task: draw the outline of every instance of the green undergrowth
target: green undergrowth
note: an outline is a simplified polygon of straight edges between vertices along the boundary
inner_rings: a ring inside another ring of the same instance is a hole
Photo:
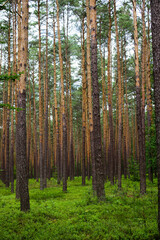
[[[105,202],[98,202],[92,193],[91,181],[87,181],[85,186],[81,186],[81,178],[75,178],[75,181],[68,181],[68,189],[67,193],[62,193],[62,185],[57,185],[56,180],[52,178],[48,183],[48,188],[43,190],[44,191],[39,190],[39,183],[34,180],[29,180],[30,202],[31,208],[30,212],[25,213],[20,211],[20,205],[19,201],[15,199],[15,194],[10,194],[10,189],[6,189],[4,185],[0,181],[0,240],[72,240],[117,240],[124,239],[128,240],[132,239],[137,240],[154,240],[158,239],[157,220],[157,183],[154,179],[154,184],[147,182],[147,192],[143,197],[139,193],[139,182],[133,182],[130,180],[123,180],[123,187],[121,191],[118,190],[117,185],[111,186],[109,182],[105,184],[106,198]]]

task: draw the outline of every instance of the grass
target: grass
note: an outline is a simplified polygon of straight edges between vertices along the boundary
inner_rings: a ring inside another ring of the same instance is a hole
[[[136,240],[154,240],[158,239],[157,220],[157,183],[155,179],[154,184],[147,182],[147,192],[143,197],[139,193],[139,182],[133,182],[130,180],[123,180],[123,189],[119,192],[117,185],[111,186],[109,182],[105,184],[106,196],[106,200],[103,202],[98,202],[96,198],[92,195],[91,181],[87,181],[85,186],[81,186],[81,178],[75,178],[74,182],[68,181],[68,189],[67,193],[62,193],[62,185],[58,186],[55,179],[48,181],[48,188],[41,191],[39,189],[39,184],[34,180],[29,180],[30,198],[31,211],[27,213],[20,212],[20,205],[19,201],[15,199],[15,194],[10,194],[10,189],[6,189],[4,185],[0,181],[0,240],[86,240],[118,240],[122,239],[127,240],[133,239]]]

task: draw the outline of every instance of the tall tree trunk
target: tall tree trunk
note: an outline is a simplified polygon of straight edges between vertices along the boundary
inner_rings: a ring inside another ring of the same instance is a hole
[[[40,173],[40,190],[43,190],[44,187],[43,182],[43,123],[42,119],[43,115],[42,104],[42,100],[41,77],[41,31],[40,14],[40,0],[38,0],[38,19],[39,35],[39,157]]]
[[[110,180],[112,185],[114,184],[114,149],[114,139],[113,122],[112,104],[112,94],[111,77],[111,23],[111,4],[110,0],[109,1],[109,24],[108,41],[108,69],[107,67],[108,75],[108,96],[109,114],[109,127],[110,141],[108,155],[108,176]]]
[[[96,181],[96,193],[99,200],[104,199],[105,196],[104,183],[103,160],[102,157],[101,136],[100,114],[99,93],[98,79],[97,64],[97,35],[96,30],[97,26],[96,21],[96,0],[90,0],[90,13],[91,33],[91,62],[92,80],[93,94],[92,92],[93,98],[93,117],[94,141],[95,157],[95,161]]]
[[[142,136],[143,152],[143,161],[146,162],[145,155],[145,87],[146,71],[146,38],[145,21],[145,0],[143,0],[142,13],[142,30],[143,34],[142,45],[142,62],[141,66],[142,72],[142,104],[141,108],[142,120]]]
[[[121,140],[122,130],[122,107],[121,84],[121,73],[120,60],[119,43],[118,29],[116,13],[116,0],[114,0],[114,18],[115,22],[116,36],[117,54],[117,58],[118,76],[118,187],[120,190],[121,186],[121,148],[122,144]]]
[[[29,92],[29,97],[28,101],[29,103],[28,116],[28,120],[27,135],[27,162],[28,170],[27,168],[28,174],[28,178],[30,175],[30,170],[31,164],[30,166],[31,161],[30,156],[31,148],[30,150],[31,146],[31,137],[32,139],[31,132],[31,108],[32,104],[31,99],[31,85],[30,74],[29,61],[28,63],[28,76],[29,90],[28,88]]]
[[[47,186],[47,169],[48,153],[48,0],[46,0],[46,67],[45,84],[45,115],[44,134],[44,188],[48,187]]]
[[[86,0],[86,4],[87,20],[87,75],[88,93],[88,100],[89,118],[89,126],[90,134],[91,152],[92,170],[92,185],[94,192],[96,189],[95,171],[95,162],[94,147],[94,143],[93,126],[93,116],[92,99],[92,94],[91,71],[91,67],[90,50],[90,12],[89,8],[90,8],[89,0]]]
[[[72,95],[71,86],[71,68],[70,57],[69,60],[69,107],[70,115],[69,113],[70,117],[69,121],[70,129],[70,138],[69,140],[70,146],[69,150],[70,149],[69,157],[70,161],[70,180],[73,180],[74,178],[74,153],[73,138],[73,118],[72,103],[72,97],[71,93]]]
[[[104,178],[106,181],[107,175],[107,171],[106,167],[107,163],[107,149],[108,151],[107,146],[107,111],[106,94],[106,85],[104,75],[104,70],[103,65],[104,67],[103,61],[103,57],[101,47],[101,26],[100,29],[100,37],[99,46],[100,50],[101,66],[101,70],[102,86],[102,103],[103,119],[103,150],[104,166]]]
[[[20,68],[21,52],[21,43],[22,39],[21,32],[22,25],[21,12],[21,0],[19,0],[18,5],[18,73],[20,72]],[[18,116],[17,110],[15,114],[16,122],[16,198],[18,199],[20,198],[19,187],[19,178],[20,174],[18,172],[18,159],[17,150],[19,146],[18,141],[19,141],[17,132],[18,130],[18,123],[17,114]],[[15,83],[15,107],[17,107],[17,99],[19,88],[19,83],[17,80]],[[27,162],[27,174],[29,174],[29,162]]]
[[[68,26],[69,22],[68,5],[66,12],[67,10],[66,17],[67,21],[66,34],[65,31],[65,23],[64,10],[63,13],[63,28],[65,44],[65,66],[66,64],[65,71],[65,87],[66,91],[65,98],[65,109],[66,119],[67,135],[67,144],[66,148],[68,149],[67,154],[67,176],[69,176],[70,167],[69,156],[69,135],[70,137],[69,133],[70,129],[68,128],[70,127],[69,124],[69,86],[68,88],[69,82],[69,69],[68,52],[69,47],[68,44]]]
[[[19,108],[23,108],[24,109],[18,112],[17,133],[18,144],[17,149],[18,170],[19,178],[19,189],[21,206],[21,210],[24,211],[28,211],[30,208],[29,198],[28,183],[27,168],[26,147],[26,69],[27,65],[28,49],[28,8],[29,10],[28,0],[22,0],[22,21],[21,40],[22,38],[21,45],[21,56],[19,66],[20,72],[24,72],[20,77],[20,82],[18,98],[18,106]]]
[[[152,104],[151,87],[151,81],[150,76],[151,72],[150,67],[150,45],[151,47],[150,40],[150,27],[149,10],[149,5],[148,7],[148,40],[146,48],[147,48],[146,53],[147,51],[147,81],[146,85],[147,99],[147,115],[148,133],[148,142],[150,142],[151,135],[150,134],[152,133],[150,133],[152,121]],[[152,183],[153,181],[153,168],[151,158],[152,160],[152,154],[149,146],[149,179]]]
[[[125,57],[125,84],[124,82],[125,86],[124,85],[125,89],[125,102],[126,106],[125,113],[126,111],[125,115],[126,121],[125,120],[126,124],[126,158],[127,170],[127,174],[129,178],[129,168],[128,164],[129,154],[129,121],[128,106],[128,101],[127,86],[127,65],[126,56],[126,52],[124,53]]]
[[[60,184],[60,179],[61,181],[60,174],[61,176],[60,171],[60,155],[59,138],[59,134],[58,117],[58,108],[57,104],[56,87],[56,53],[55,49],[56,51],[56,47],[55,36],[56,38],[55,31],[55,20],[53,23],[54,40],[53,50],[54,64],[54,102],[55,116],[55,120],[56,136],[55,146],[56,145],[55,151],[56,149],[55,157],[56,155],[56,159],[55,162],[56,160],[57,174],[57,183]]]
[[[158,175],[158,223],[159,235],[160,233],[160,93],[159,95],[160,91],[160,59],[160,30],[159,32],[160,26],[160,1],[158,0],[151,0],[151,22],[152,38],[153,58],[154,81],[154,87],[155,93],[154,91],[155,99],[155,106],[156,126],[156,131],[157,151],[157,157]]]
[[[135,51],[135,65],[136,83],[136,102],[137,110],[136,108],[137,120],[138,135],[139,147],[139,152],[140,170],[140,190],[141,194],[144,194],[146,191],[146,168],[144,154],[143,147],[142,130],[142,123],[141,104],[141,90],[140,86],[139,69],[138,44],[138,40],[137,23],[136,4],[136,0],[133,0],[133,11],[134,29],[134,33]]]
[[[48,124],[48,157],[47,172],[47,176],[50,181],[51,175],[51,123],[50,114],[51,110],[50,95],[50,91],[49,93],[49,98],[48,96],[49,103],[48,118],[49,123]]]
[[[85,185],[85,169],[86,171],[85,165],[86,149],[86,113],[85,109],[86,103],[86,83],[85,66],[85,49],[84,44],[85,46],[84,31],[84,17],[83,15],[82,24],[82,44],[81,42],[82,48],[81,46],[82,50],[82,185]]]
[[[12,110],[11,112],[11,140],[10,157],[10,171],[11,189],[12,194],[14,191],[14,114]],[[16,62],[17,61],[16,58],[16,1],[14,1],[12,2],[13,16],[13,73],[15,74],[17,73]],[[12,97],[11,104],[13,107],[14,101],[14,96],[15,84],[12,80]]]
[[[127,178],[127,167],[126,150],[126,124],[125,111],[124,94],[124,71],[123,56],[124,52],[123,48],[123,44],[124,42],[122,36],[121,39],[121,71],[122,75],[121,73],[122,85],[122,108],[123,124],[123,134],[122,141],[123,145],[122,149],[123,153],[123,171],[125,179]]]
[[[10,173],[9,175],[10,169],[10,156],[9,152],[10,148],[9,141],[10,143],[10,134],[9,130],[10,118],[10,109],[7,109],[7,115],[6,132],[6,171],[5,169],[6,175],[6,183],[5,181],[6,187],[9,187],[10,179]],[[12,74],[11,73],[11,69],[10,56],[11,52],[10,45],[10,36],[11,20],[11,16],[9,12],[9,20],[8,37],[8,75]],[[10,104],[10,96],[11,80],[9,80],[8,83],[8,99],[7,103]]]
[[[6,143],[5,145],[6,141],[5,139],[6,133],[5,134],[6,130],[6,124],[7,112],[5,106],[3,109],[3,126],[2,141],[2,169],[3,173],[2,171],[3,174],[2,179],[5,184],[5,178],[6,180],[5,173],[5,149]],[[6,91],[5,89],[6,83],[4,80],[3,87],[3,102],[4,104],[8,103],[6,101]]]
[[[36,116],[36,108],[35,93],[35,87],[34,76],[35,78],[34,73],[34,66],[33,68],[33,76],[32,80],[33,84],[33,137],[34,135],[33,144],[33,148],[34,164],[34,178],[36,178],[37,180],[38,176],[38,158],[37,143],[37,131]]]
[[[58,0],[56,0],[57,8],[57,19],[58,31],[58,35],[59,53],[60,66],[61,82],[61,98],[62,118],[62,127],[63,131],[62,138],[63,149],[62,147],[63,157],[63,190],[64,192],[67,191],[67,156],[68,158],[67,149],[67,134],[66,117],[65,111],[64,94],[64,85],[63,68],[63,61],[62,56],[61,43],[60,32],[59,15],[59,5]]]

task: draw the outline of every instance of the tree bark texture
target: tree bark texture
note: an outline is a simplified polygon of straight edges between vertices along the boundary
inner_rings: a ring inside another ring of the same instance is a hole
[[[86,83],[85,66],[85,48],[84,43],[85,45],[84,32],[84,18],[83,16],[82,23],[82,44],[81,42],[82,48],[81,46],[82,54],[82,185],[85,185],[85,174],[86,176],[85,169],[86,171],[85,167],[86,149],[86,113],[85,109],[86,105]]]
[[[156,126],[156,132],[157,150],[157,156],[158,176],[158,224],[159,234],[160,232],[160,1],[158,0],[151,0],[151,22],[152,38],[153,58],[154,81],[154,88],[155,102],[155,106]]]
[[[28,8],[29,10],[28,0],[22,0],[22,23],[21,40],[22,38],[21,45],[21,53],[20,64],[19,68],[21,72],[25,72],[20,76],[20,82],[18,98],[18,107],[24,109],[20,111],[19,111],[17,115],[18,119],[17,126],[17,144],[18,142],[17,151],[17,161],[19,183],[19,190],[21,206],[21,210],[24,211],[28,211],[30,208],[29,198],[28,183],[27,165],[26,150],[26,69],[27,65],[28,49]]]
[[[119,44],[118,27],[117,23],[116,8],[116,0],[114,0],[114,18],[115,22],[116,36],[117,54],[117,59],[118,77],[118,139],[117,137],[118,143],[118,159],[117,165],[118,169],[118,187],[120,190],[121,186],[121,155],[122,139],[122,104],[121,83],[121,74],[120,57]]]
[[[44,188],[48,187],[47,186],[47,170],[48,154],[48,0],[46,0],[46,68],[45,85],[45,115],[44,132]]]
[[[136,0],[133,0],[133,11],[134,29],[134,34],[135,52],[135,66],[136,84],[136,105],[137,123],[138,134],[139,152],[140,170],[140,190],[141,194],[144,194],[146,191],[146,167],[143,148],[142,130],[142,123],[141,104],[141,89],[140,84],[139,69],[139,65],[138,46],[138,38],[137,23],[136,4]]]
[[[63,164],[62,162],[63,170],[63,190],[64,192],[67,191],[67,161],[68,157],[67,150],[67,132],[66,117],[65,110],[64,93],[64,84],[63,67],[63,61],[62,54],[61,43],[60,32],[59,15],[59,5],[58,0],[56,0],[57,8],[57,19],[58,35],[59,53],[60,66],[61,84],[61,109],[62,131],[62,156]]]
[[[38,0],[38,19],[39,35],[39,161],[40,177],[40,190],[43,190],[43,158],[43,123],[42,118],[43,114],[42,105],[42,100],[41,83],[41,33],[40,16],[40,0]]]
[[[108,96],[109,114],[109,129],[110,139],[108,155],[108,173],[109,181],[110,179],[112,186],[114,183],[114,163],[113,165],[114,157],[114,140],[113,125],[113,121],[112,104],[112,94],[111,77],[111,42],[111,5],[110,0],[109,1],[109,25],[108,42],[108,69],[107,67],[108,75]]]
[[[96,193],[99,200],[104,199],[105,195],[104,184],[104,180],[103,161],[102,156],[101,135],[100,114],[99,93],[98,77],[97,66],[97,46],[96,25],[96,1],[94,0],[90,0],[90,13],[91,33],[91,65],[92,81],[93,93],[92,91],[93,101],[93,127],[94,139],[95,159],[95,164],[96,184]]]
[[[21,33],[21,27],[22,23],[21,20],[22,22],[21,16],[22,12],[21,14],[21,0],[18,3],[18,72],[20,72],[20,67],[21,51],[21,42],[22,38]],[[17,151],[18,147],[18,143],[19,139],[18,138],[18,134],[17,134],[16,135],[16,198],[18,199],[20,198],[19,187],[19,181],[18,164]],[[17,107],[17,97],[19,88],[19,84],[17,80],[15,83],[15,107]],[[18,130],[18,125],[17,120],[18,122],[17,115],[18,115],[17,110],[15,114],[16,122],[16,134],[17,132]],[[27,162],[27,174],[29,174],[29,162]]]
[[[7,115],[6,132],[6,171],[5,169],[6,175],[6,183],[5,181],[6,187],[9,187],[10,181],[10,156],[9,152],[10,148],[9,142],[10,138],[10,133],[9,129],[10,119],[10,109],[7,109]],[[11,38],[10,40],[11,17],[10,12],[9,14],[9,21],[8,38],[8,75],[10,75],[11,71],[11,64],[10,59],[11,51],[10,46],[11,48],[10,43]],[[11,80],[9,80],[8,83],[8,95],[7,97],[8,99],[7,103],[10,104],[10,96]]]
[[[91,70],[90,47],[90,12],[89,7],[90,5],[89,0],[86,0],[86,4],[87,22],[87,76],[88,94],[88,100],[89,118],[89,126],[90,134],[91,152],[92,170],[92,186],[94,191],[96,190],[95,175],[95,161],[94,148],[94,144],[93,127],[93,115],[92,98],[92,83],[91,74]]]

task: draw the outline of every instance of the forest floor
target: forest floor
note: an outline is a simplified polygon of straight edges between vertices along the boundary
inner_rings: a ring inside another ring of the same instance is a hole
[[[128,240],[132,239],[143,240],[153,240],[158,239],[157,220],[157,180],[155,179],[153,184],[148,182],[147,183],[147,192],[143,197],[139,193],[139,182],[128,180],[122,180],[122,185],[123,187],[121,191],[118,190],[117,185],[111,186],[109,182],[105,184],[106,198],[105,202],[98,202],[97,200],[92,194],[91,180],[86,182],[86,186],[81,186],[81,178],[79,177],[72,181],[68,181],[68,192],[63,194],[61,185],[57,185],[55,179],[48,180],[48,188],[43,190],[44,191],[39,190],[39,183],[34,180],[29,180],[30,202],[31,208],[30,212],[26,213],[20,211],[20,205],[19,201],[15,199],[15,194],[10,194],[10,189],[6,189],[3,183],[0,181],[0,240],[58,240]]]

